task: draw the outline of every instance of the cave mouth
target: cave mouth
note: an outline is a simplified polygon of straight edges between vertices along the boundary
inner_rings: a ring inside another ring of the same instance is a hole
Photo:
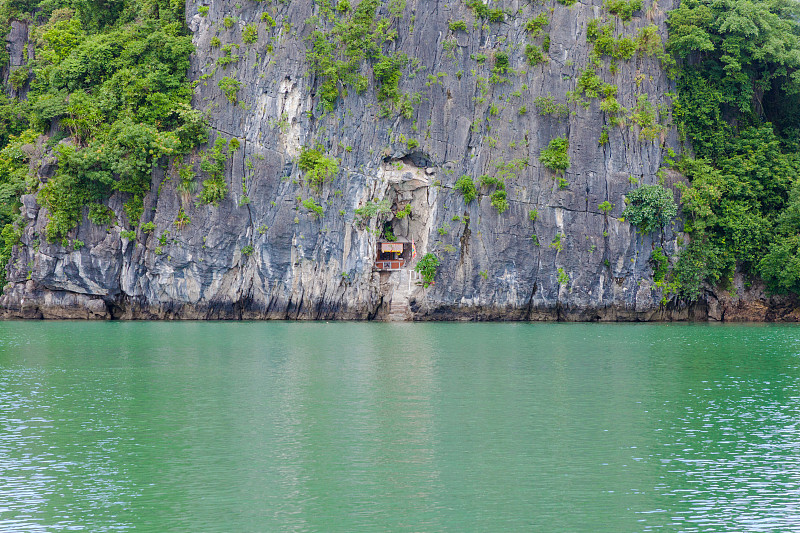
[[[431,158],[424,152],[415,150],[408,153],[401,157],[387,156],[383,158],[383,162],[387,164],[398,161],[410,166],[414,166],[420,168],[424,168],[432,166]]]

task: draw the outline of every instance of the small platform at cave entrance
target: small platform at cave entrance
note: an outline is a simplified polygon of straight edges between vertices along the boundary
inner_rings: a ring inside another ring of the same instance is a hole
[[[395,271],[405,269],[413,257],[414,253],[414,242],[404,238],[400,237],[393,241],[379,240],[377,244],[377,256],[375,260],[375,270],[382,271]]]

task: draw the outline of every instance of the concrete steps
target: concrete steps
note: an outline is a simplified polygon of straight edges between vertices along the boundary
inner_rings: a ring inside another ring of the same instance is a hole
[[[413,320],[413,315],[410,308],[409,302],[410,296],[417,287],[416,282],[418,275],[415,271],[408,269],[394,271],[391,276],[392,278],[389,287],[391,291],[391,299],[388,314],[386,318],[387,321],[409,321]]]

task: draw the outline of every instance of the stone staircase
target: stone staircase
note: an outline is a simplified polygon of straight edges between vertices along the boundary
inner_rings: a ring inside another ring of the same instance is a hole
[[[403,269],[392,273],[392,279],[388,288],[391,290],[391,299],[389,308],[389,312],[386,318],[387,321],[410,321],[414,319],[409,304],[410,295],[416,290],[417,286],[416,282],[421,279],[420,275],[415,271],[410,269]]]

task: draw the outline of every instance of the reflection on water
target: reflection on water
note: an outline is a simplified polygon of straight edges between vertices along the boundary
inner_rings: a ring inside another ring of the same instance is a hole
[[[784,327],[664,325],[246,323],[0,323],[0,531],[608,531],[800,531],[800,329]]]

